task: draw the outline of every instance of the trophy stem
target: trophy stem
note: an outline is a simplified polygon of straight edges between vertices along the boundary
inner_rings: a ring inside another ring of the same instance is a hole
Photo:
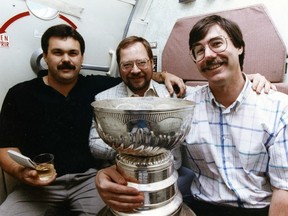
[[[128,185],[137,189],[144,193],[144,202],[141,208],[136,209],[134,213],[125,214],[112,210],[116,216],[129,215],[147,214],[152,215],[175,215],[180,209],[182,202],[182,197],[178,189],[177,184],[178,172],[174,169],[173,160],[173,156],[169,150],[156,156],[148,156],[144,157],[122,154],[118,154],[116,158],[117,169],[128,181]]]

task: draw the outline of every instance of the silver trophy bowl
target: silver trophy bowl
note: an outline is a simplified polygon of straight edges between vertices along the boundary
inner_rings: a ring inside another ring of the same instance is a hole
[[[190,130],[194,107],[194,102],[182,99],[170,98],[148,97],[126,97],[128,98],[111,99],[96,101],[91,104],[93,106],[97,132],[103,141],[112,147],[119,153],[124,153],[129,155],[142,156],[153,156],[158,155],[174,148],[182,142],[189,131]]]

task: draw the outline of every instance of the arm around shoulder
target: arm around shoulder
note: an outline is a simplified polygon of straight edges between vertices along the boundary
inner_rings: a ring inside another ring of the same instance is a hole
[[[154,72],[153,75],[153,80],[159,83],[165,83],[165,85],[167,89],[171,96],[175,91],[177,97],[184,97],[186,88],[186,86],[183,80],[184,79],[182,79],[175,75],[167,72],[168,71],[165,71],[161,72]]]
[[[7,151],[11,149],[11,150],[18,151],[19,153],[19,149],[15,148],[0,148],[0,165],[3,170],[4,171],[10,175],[18,179],[21,179],[20,176],[21,171],[22,173],[23,167],[12,160],[8,154]]]

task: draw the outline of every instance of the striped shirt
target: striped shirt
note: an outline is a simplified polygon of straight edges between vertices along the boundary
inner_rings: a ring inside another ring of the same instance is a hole
[[[191,185],[191,191],[196,199],[222,204],[247,208],[261,208],[270,204],[272,194],[272,190],[271,186],[288,191],[288,95],[279,92],[275,92],[271,90],[269,94],[258,94],[253,91],[250,82],[246,80],[245,85],[241,93],[233,104],[227,108],[218,103],[213,96],[208,86],[197,87],[186,99],[196,102],[191,130],[186,139],[184,146],[186,150],[182,160],[184,164],[188,166],[195,172],[196,176]]]

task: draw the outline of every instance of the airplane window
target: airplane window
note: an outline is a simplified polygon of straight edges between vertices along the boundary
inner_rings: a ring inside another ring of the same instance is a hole
[[[35,16],[41,19],[46,20],[50,20],[56,18],[58,16],[59,12],[58,10],[54,9],[42,4],[36,2],[32,0],[26,0],[26,4],[30,12]]]

